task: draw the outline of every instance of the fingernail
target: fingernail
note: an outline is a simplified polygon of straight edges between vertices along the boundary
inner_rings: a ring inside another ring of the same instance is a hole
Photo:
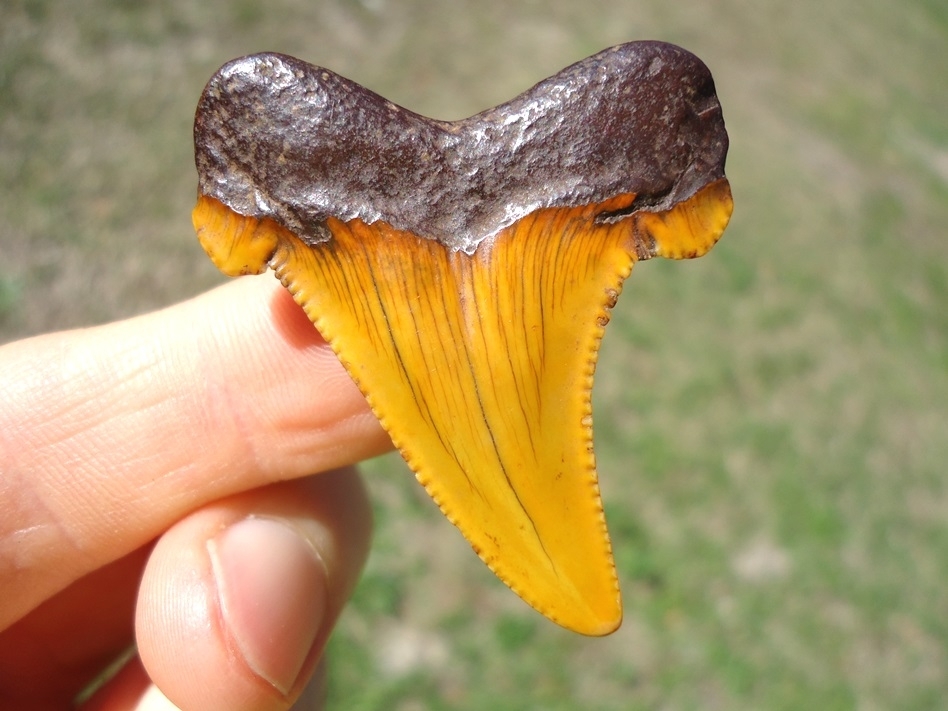
[[[230,526],[208,541],[207,545],[225,624],[237,647],[250,668],[285,696],[291,691],[316,639],[324,615],[326,600],[325,568],[315,549],[290,525],[272,519],[248,518]]]

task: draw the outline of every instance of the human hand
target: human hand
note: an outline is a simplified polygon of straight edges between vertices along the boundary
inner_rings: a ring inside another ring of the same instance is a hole
[[[180,305],[123,322],[24,340],[0,347],[0,705],[3,709],[68,709],[76,695],[135,640],[139,654],[88,702],[87,709],[135,709],[153,682],[180,709],[286,709],[303,689],[366,559],[371,515],[360,479],[347,466],[392,447],[390,441],[333,354],[298,307],[271,276],[242,278]]]

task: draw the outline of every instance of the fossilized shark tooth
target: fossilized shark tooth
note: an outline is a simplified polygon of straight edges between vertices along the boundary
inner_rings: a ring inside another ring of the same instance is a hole
[[[623,283],[637,259],[700,257],[719,239],[731,215],[732,200],[724,169],[728,141],[711,74],[701,61],[681,48],[656,41],[616,46],[569,67],[507,103],[462,121],[441,123],[403,109],[347,79],[288,56],[262,53],[224,65],[203,90],[194,124],[200,196],[192,218],[202,245],[220,269],[233,276],[273,269],[335,351],[421,483],[486,564],[525,601],[558,624],[588,635],[608,634],[622,621],[619,588],[597,482],[592,436],[591,389],[600,340]]]

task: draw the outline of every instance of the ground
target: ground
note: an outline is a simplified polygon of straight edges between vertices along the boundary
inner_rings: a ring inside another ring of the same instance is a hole
[[[367,573],[330,649],[333,707],[351,709],[932,709],[948,695],[948,374],[948,156],[948,14],[941,0],[714,1],[429,1],[111,2],[58,3],[6,1],[0,35],[0,342],[46,330],[92,324],[166,305],[208,288],[222,279],[198,247],[188,220],[196,189],[190,133],[194,105],[205,81],[222,62],[241,54],[276,49],[331,68],[414,110],[440,118],[459,118],[504,101],[554,71],[611,44],[644,37],[676,41],[705,59],[715,76],[731,139],[728,169],[737,205],[731,227],[710,255],[691,263],[640,263],[627,283],[604,341],[595,390],[596,443],[602,486],[624,592],[626,623],[612,638],[588,640],[556,628],[525,606],[486,570],[394,456],[366,464],[379,526]]]

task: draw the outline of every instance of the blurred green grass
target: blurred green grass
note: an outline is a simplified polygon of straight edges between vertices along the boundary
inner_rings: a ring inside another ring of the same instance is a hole
[[[223,61],[270,48],[324,64],[421,113],[455,119],[503,101],[561,67],[613,43],[644,37],[677,41],[702,57],[714,71],[732,142],[728,167],[737,205],[732,225],[714,251],[695,263],[640,263],[627,283],[603,346],[594,395],[597,455],[626,607],[624,627],[607,639],[585,639],[560,630],[533,613],[489,574],[393,456],[365,465],[377,514],[377,536],[366,574],[330,648],[332,707],[351,709],[799,709],[936,709],[948,695],[948,247],[948,12],[939,0],[841,2],[553,2],[337,0],[325,2],[8,2],[0,28],[0,340],[117,318],[185,298],[221,280],[190,233],[189,212],[196,188],[189,141],[193,107],[204,82]]]

